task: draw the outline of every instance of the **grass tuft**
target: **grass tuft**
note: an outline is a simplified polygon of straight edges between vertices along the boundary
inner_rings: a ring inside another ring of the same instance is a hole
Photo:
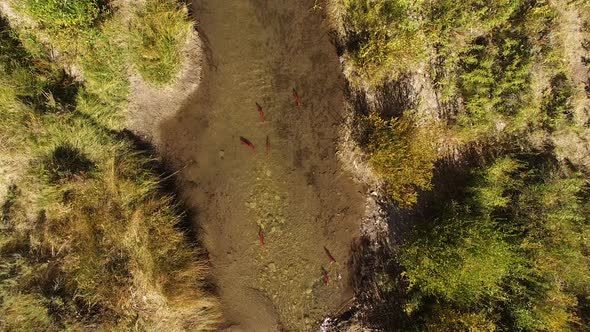
[[[192,24],[188,18],[186,7],[172,0],[148,0],[144,8],[139,8],[131,22],[131,56],[134,66],[146,81],[157,86],[161,86],[173,80],[177,75],[181,68],[183,58],[182,53]]]

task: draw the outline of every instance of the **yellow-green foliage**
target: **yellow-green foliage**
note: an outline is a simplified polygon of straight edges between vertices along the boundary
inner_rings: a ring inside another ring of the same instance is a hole
[[[547,1],[499,0],[490,1],[470,0],[459,2],[453,0],[389,1],[359,0],[340,0],[341,16],[344,26],[345,48],[352,61],[352,73],[358,73],[361,78],[359,83],[355,74],[350,77],[354,84],[378,89],[383,83],[408,77],[419,69],[428,70],[442,106],[453,108],[448,119],[449,133],[458,144],[468,144],[476,142],[495,141],[503,137],[499,131],[509,134],[533,129],[544,123],[551,123],[559,114],[569,112],[568,87],[563,84],[557,87],[562,93],[545,104],[552,110],[540,109],[540,102],[533,100],[531,85],[531,75],[532,63],[542,63],[552,74],[554,65],[545,62],[549,39],[548,35],[556,15],[555,10]],[[547,114],[551,119],[547,120],[542,114]]]
[[[116,74],[95,78],[80,89],[56,64],[29,54],[3,25],[0,34],[0,96],[5,102],[0,105],[0,137],[4,148],[14,155],[31,160],[30,164],[24,164],[26,174],[12,185],[0,212],[0,330],[15,331],[101,330],[106,331],[151,331],[165,329],[176,331],[215,331],[220,318],[217,301],[202,290],[207,271],[198,251],[179,227],[182,216],[172,197],[163,192],[154,168],[158,164],[151,156],[136,149],[131,141],[121,134],[106,129],[98,122],[88,118],[87,105],[80,103],[80,93],[93,94],[98,100],[115,99],[106,95],[114,89],[91,85],[102,79],[105,83]],[[101,109],[118,106],[107,102],[94,104],[95,114],[110,112]]]
[[[129,5],[133,10],[130,18],[126,17],[107,2],[98,0],[71,1],[53,0],[28,0],[24,2],[13,1],[14,6],[34,19],[40,26],[30,34],[37,39],[41,38],[47,40],[60,51],[60,61],[74,65],[80,69],[85,81],[84,91],[79,96],[79,110],[105,127],[120,130],[124,120],[129,84],[130,67],[135,68],[147,82],[160,86],[171,82],[178,74],[182,65],[183,57],[182,52],[192,26],[186,7],[173,0],[149,0],[143,4]]]
[[[349,33],[351,34],[351,56],[361,77],[376,85],[387,79],[395,78],[411,69],[413,65],[419,63],[425,55],[425,38],[413,11],[413,1],[400,0],[390,1],[358,0],[343,0],[345,13],[343,18]]]
[[[486,169],[474,174],[474,181],[467,191],[473,194],[457,205],[441,204],[437,213],[440,217],[421,227],[405,245],[401,253],[401,260],[413,299],[407,308],[410,314],[428,317],[429,325],[444,327],[449,323],[448,310],[454,310],[458,317],[476,313],[502,330],[541,331],[560,331],[573,330],[580,324],[586,328],[589,321],[583,322],[578,314],[582,311],[579,301],[590,296],[589,250],[590,220],[588,216],[588,183],[577,174],[566,176],[552,170],[554,166],[514,160],[510,158],[501,158]],[[475,329],[480,323],[463,321],[464,328],[454,325],[461,330]],[[426,307],[433,302],[442,306],[433,311]]]
[[[508,157],[499,159],[491,166],[481,173],[479,180],[483,185],[474,187],[471,192],[476,200],[480,203],[482,209],[490,211],[496,208],[506,208],[511,199],[505,194],[508,189],[520,188],[523,184],[521,179],[514,177],[522,166],[520,162]]]
[[[28,294],[13,294],[10,296],[2,299],[3,303],[0,307],[0,328],[4,331],[24,332],[33,331],[47,331],[56,330],[43,304],[42,297]]]
[[[434,228],[431,234],[423,234],[404,250],[402,263],[406,268],[406,272],[411,288],[418,288],[422,296],[432,295],[447,301],[453,302],[468,308],[487,298],[503,298],[502,279],[506,277],[516,265],[516,258],[509,245],[495,230],[497,226],[492,220],[483,219],[477,220],[452,220]]]
[[[84,70],[85,82],[83,90],[78,96],[78,110],[86,114],[99,123],[107,128],[122,129],[126,114],[127,98],[129,90],[129,69],[126,31],[123,28],[125,24],[121,15],[116,15],[109,20],[101,24],[99,28],[88,30],[89,42],[79,51],[79,62]]]
[[[435,318],[432,318],[426,322],[424,330],[427,332],[456,332],[460,331],[471,332],[491,332],[498,331],[498,328],[494,322],[488,318],[484,310],[477,312],[463,312],[439,305],[436,305],[433,310]]]
[[[414,204],[417,199],[417,189],[427,190],[431,189],[431,179],[435,161],[437,157],[435,142],[431,139],[433,127],[425,126],[417,126],[412,115],[406,114],[400,117],[389,120],[385,120],[374,114],[368,117],[367,121],[369,128],[369,143],[370,163],[375,172],[384,179],[387,194],[401,205],[406,207]]]
[[[131,51],[133,64],[145,80],[155,85],[163,85],[173,80],[180,70],[182,63],[182,50],[186,43],[187,36],[193,24],[188,20],[186,7],[173,0],[147,0],[145,7],[139,9],[135,14],[131,24]]]
[[[53,30],[62,29],[84,28],[93,25],[98,18],[100,13],[100,1],[94,0],[78,0],[74,1],[60,0],[25,0],[27,12],[45,26]]]

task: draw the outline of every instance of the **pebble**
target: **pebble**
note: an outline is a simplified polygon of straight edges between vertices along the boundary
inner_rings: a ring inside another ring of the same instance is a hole
[[[223,151],[225,150],[219,150],[219,153],[218,154],[220,159],[224,159],[225,152]]]

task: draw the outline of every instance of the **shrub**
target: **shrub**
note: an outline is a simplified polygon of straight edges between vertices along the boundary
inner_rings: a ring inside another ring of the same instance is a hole
[[[369,144],[368,149],[370,156],[370,163],[375,172],[384,179],[386,192],[393,199],[401,205],[407,207],[413,205],[417,200],[416,188],[428,191],[431,187],[431,181],[434,162],[437,157],[435,144],[432,138],[434,128],[426,126],[418,127],[415,122],[413,115],[409,114],[389,120],[385,120],[374,114],[368,117],[367,121],[369,129]]]
[[[440,220],[435,227],[408,244],[404,249],[401,261],[410,284],[410,288],[418,288],[422,296],[433,296],[445,301],[457,304],[468,309],[482,301],[490,299],[501,299],[504,295],[502,288],[502,280],[508,276],[517,263],[517,258],[511,247],[503,238],[494,221],[487,219],[468,219],[464,216],[454,219]]]
[[[350,49],[352,58],[361,77],[376,85],[386,80],[393,80],[412,69],[412,66],[420,62],[425,57],[425,41],[418,22],[413,11],[412,1],[403,0],[387,1],[357,0],[344,0],[345,14],[344,20],[347,24],[351,41]]]
[[[467,191],[471,194],[458,204],[447,206],[442,205],[437,218],[417,229],[410,240],[403,246],[400,260],[405,269],[404,275],[408,278],[410,295],[415,299],[407,305],[408,312],[427,318],[427,326],[434,326],[447,331],[450,322],[458,330],[468,330],[489,322],[503,330],[542,331],[571,330],[580,323],[578,299],[587,297],[590,293],[590,276],[588,272],[588,244],[586,239],[590,233],[590,222],[588,218],[587,183],[575,174],[565,177],[548,165],[521,161],[510,158],[501,158],[488,167],[473,174],[474,179]],[[473,321],[449,319],[449,311],[455,312],[455,317],[470,317],[475,312],[486,315]]]

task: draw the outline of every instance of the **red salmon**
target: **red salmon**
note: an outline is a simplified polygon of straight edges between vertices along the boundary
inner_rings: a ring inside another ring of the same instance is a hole
[[[264,233],[261,227],[259,227],[259,231],[258,234],[261,247],[264,247],[265,243],[265,240]]]
[[[256,102],[257,109],[260,115],[260,118],[261,122],[264,122],[264,112],[262,106]]]
[[[328,271],[322,267],[323,277],[323,278],[325,285],[328,285],[330,281],[329,274],[328,276]]]
[[[250,148],[253,150],[255,149],[254,145],[247,139],[241,136],[240,135],[240,139],[241,143]]]
[[[301,101],[297,92],[293,87],[293,95],[295,98],[296,102],[296,106],[301,106]]]
[[[327,248],[328,247],[324,246],[324,250],[330,261],[330,264],[334,263],[335,262],[336,262],[335,258],[333,256]]]

